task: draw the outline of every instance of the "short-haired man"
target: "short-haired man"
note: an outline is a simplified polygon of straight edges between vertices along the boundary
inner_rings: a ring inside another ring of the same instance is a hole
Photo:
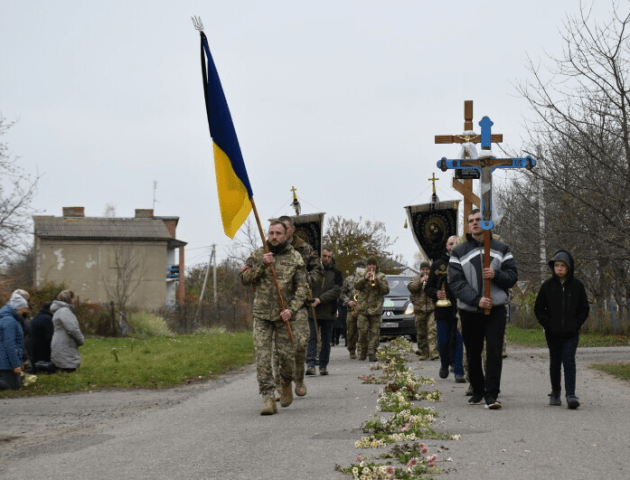
[[[347,308],[346,327],[346,341],[350,359],[356,359],[356,352],[358,333],[358,324],[357,303],[355,299],[356,291],[355,286],[357,281],[365,275],[366,269],[366,263],[362,260],[357,260],[354,265],[355,267],[355,272],[347,277],[344,281],[340,297],[340,302]]]
[[[371,257],[366,260],[367,266],[367,270],[364,276],[356,282],[355,287],[358,293],[357,309],[358,319],[358,329],[359,359],[364,360],[369,357],[369,361],[376,361],[376,351],[378,347],[380,335],[380,326],[382,318],[383,304],[383,298],[389,291],[389,286],[385,275],[378,271],[377,258]]]
[[[501,408],[501,403],[496,400],[500,390],[502,363],[502,347],[506,321],[506,307],[510,298],[509,289],[516,283],[518,276],[516,264],[507,244],[490,238],[491,267],[484,267],[484,232],[481,226],[481,212],[475,208],[468,217],[468,224],[470,233],[466,235],[466,240],[452,250],[449,265],[449,285],[457,300],[462,327],[462,333],[468,359],[470,382],[473,389],[473,394],[468,403],[477,406],[485,397],[486,407],[492,409]],[[485,338],[487,357],[485,377],[482,362],[482,351]],[[484,282],[488,278],[491,282],[490,294],[484,292]]]
[[[272,344],[274,340],[279,357],[279,374],[282,386],[280,404],[285,408],[293,402],[292,387],[293,373],[295,362],[295,344],[290,341],[285,321],[292,321],[307,297],[308,287],[304,263],[301,257],[286,240],[286,227],[280,222],[272,222],[269,228],[267,243],[270,251],[266,252],[262,247],[254,251],[247,260],[240,274],[243,285],[256,287],[253,310],[254,320],[254,344],[256,353],[257,373],[260,394],[264,396],[261,415],[270,415],[277,412],[274,396],[276,386],[272,366]],[[271,272],[271,264],[275,269],[285,308],[282,310]]]
[[[426,288],[431,265],[425,261],[420,264],[420,274],[414,277],[412,281],[408,283],[407,287],[411,294],[411,300],[414,307],[416,339],[418,346],[418,354],[421,360],[431,359],[432,360],[439,358],[437,343],[437,330],[434,313],[435,307],[433,300],[428,294]]]
[[[324,273],[324,268],[322,264],[317,251],[306,241],[299,236],[294,234],[296,230],[294,220],[288,216],[282,216],[278,219],[285,225],[287,232],[287,240],[291,245],[301,256],[306,268],[306,274],[309,290],[312,290],[319,282]],[[294,375],[295,387],[295,393],[299,396],[305,396],[308,391],[304,382],[306,357],[306,349],[310,333],[308,321],[308,306],[306,303],[297,311],[294,324],[294,333],[296,342]],[[274,361],[274,367],[277,373],[277,361]]]
[[[318,362],[320,375],[328,375],[327,365],[329,364],[332,331],[337,311],[337,300],[340,294],[343,282],[343,277],[341,273],[335,266],[332,250],[325,247],[322,251],[322,263],[324,267],[324,275],[321,281],[316,284],[313,289],[313,308],[309,310],[309,320],[310,333],[307,350],[307,374],[314,375],[317,353],[317,330],[319,330],[321,345]],[[316,318],[312,317],[314,308]]]

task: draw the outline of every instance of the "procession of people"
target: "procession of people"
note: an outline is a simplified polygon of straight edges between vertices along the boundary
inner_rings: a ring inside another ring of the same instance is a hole
[[[322,246],[320,258],[305,238],[296,235],[296,225],[291,217],[282,217],[277,221],[272,221],[267,232],[266,246],[253,251],[240,272],[242,284],[255,287],[254,314],[254,335],[259,393],[264,397],[260,415],[271,415],[278,412],[276,401],[284,408],[293,403],[293,384],[297,396],[307,395],[304,376],[328,375],[331,346],[336,344],[332,334],[339,307],[344,308],[346,345],[351,360],[375,362],[379,342],[384,298],[389,292],[387,277],[380,271],[375,256],[354,262],[355,271],[345,278],[335,266],[333,247]],[[484,405],[491,410],[501,409],[500,392],[507,312],[511,291],[518,277],[516,264],[507,244],[481,228],[481,212],[473,209],[467,219],[469,232],[461,237],[452,236],[447,239],[444,251],[433,263],[421,262],[420,273],[407,284],[416,317],[417,352],[420,361],[440,360],[437,375],[446,380],[452,371],[457,383],[470,382],[468,405]],[[550,262],[553,277],[542,286],[536,305],[536,316],[544,327],[550,351],[552,392],[549,405],[561,405],[561,367],[564,366],[568,408],[576,408],[580,405],[575,392],[575,353],[579,329],[588,316],[588,304],[582,285],[573,275],[573,258],[562,250]],[[571,304],[565,305],[556,285],[569,286],[575,293]],[[484,244],[489,237],[489,265],[484,262]],[[562,314],[573,320],[565,325],[557,320]]]

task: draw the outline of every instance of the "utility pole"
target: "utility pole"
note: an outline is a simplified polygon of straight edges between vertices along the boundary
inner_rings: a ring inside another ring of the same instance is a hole
[[[547,259],[545,237],[545,233],[544,188],[542,177],[538,179],[538,198],[539,220],[540,249],[541,271],[541,279],[545,278],[547,273]],[[542,147],[538,144],[537,149],[537,156],[542,162],[543,156]]]
[[[154,181],[153,192],[153,202],[152,207],[153,211],[155,211],[156,197],[157,185],[157,181]]]
[[[195,318],[197,323],[198,322],[201,309],[201,305],[204,297],[206,287],[209,274],[210,267],[213,263],[214,259],[214,277],[213,281],[214,285],[214,301],[216,305],[217,299],[216,276],[216,260],[215,249],[216,245],[214,243],[212,246],[212,251],[209,260],[199,300],[197,312]]]
[[[217,275],[216,254],[216,246],[214,243],[212,246],[212,250],[211,257],[213,260],[213,279],[214,299],[214,303],[216,306],[217,302]]]

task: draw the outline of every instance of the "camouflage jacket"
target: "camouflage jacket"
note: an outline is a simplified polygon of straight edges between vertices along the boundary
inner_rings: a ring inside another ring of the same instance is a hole
[[[293,248],[302,256],[302,259],[306,267],[306,273],[308,284],[311,289],[318,283],[324,274],[324,268],[317,252],[310,244],[299,237],[294,236],[292,244]]]
[[[356,308],[358,314],[370,315],[382,315],[383,300],[383,296],[389,293],[389,286],[385,275],[377,271],[376,276],[377,281],[375,286],[372,286],[363,276],[356,281],[355,288],[358,293],[357,310]]]
[[[344,281],[339,299],[340,303],[347,308],[350,308],[348,304],[350,301],[354,299],[355,287],[356,281],[361,277],[355,273],[347,277]]]
[[[257,287],[253,307],[253,317],[271,320],[280,320],[280,315],[281,308],[270,269],[263,261],[264,249],[260,248],[252,253],[245,263],[252,268],[244,271],[240,274],[242,285]],[[308,284],[306,280],[305,266],[301,256],[291,245],[287,245],[280,253],[274,256],[274,267],[284,302],[286,308],[293,312],[291,320],[295,320],[295,314],[302,306],[308,295]]]
[[[421,280],[423,276],[418,275],[406,286],[411,293],[411,300],[414,306],[414,310],[416,313],[423,312],[430,312],[434,311],[435,307],[433,300],[426,294],[426,289]]]

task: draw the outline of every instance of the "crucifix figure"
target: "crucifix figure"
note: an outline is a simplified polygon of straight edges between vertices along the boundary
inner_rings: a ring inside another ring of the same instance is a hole
[[[459,135],[435,135],[435,144],[452,144],[456,143],[463,144],[458,158],[465,159],[476,158],[478,155],[474,144],[481,142],[481,136],[477,134],[473,131],[473,100],[468,100],[464,102],[464,132]],[[453,188],[463,195],[464,199],[463,209],[464,219],[468,217],[474,205],[480,206],[480,198],[473,192],[472,179],[479,179],[479,172],[472,169],[458,169],[455,173],[452,183]],[[502,142],[503,138],[503,134],[491,134],[491,142],[496,143]]]
[[[492,218],[492,172],[497,168],[525,168],[529,170],[536,165],[536,160],[530,156],[523,158],[496,158],[492,155],[491,146],[492,139],[491,130],[493,123],[488,117],[484,117],[479,123],[481,127],[481,152],[477,159],[467,159],[449,160],[444,157],[437,162],[437,166],[444,172],[450,169],[473,169],[479,172],[479,176],[481,180],[481,227],[484,231],[484,268],[490,267],[490,231],[494,225]],[[484,296],[490,296],[490,281],[488,278],[484,283]]]

